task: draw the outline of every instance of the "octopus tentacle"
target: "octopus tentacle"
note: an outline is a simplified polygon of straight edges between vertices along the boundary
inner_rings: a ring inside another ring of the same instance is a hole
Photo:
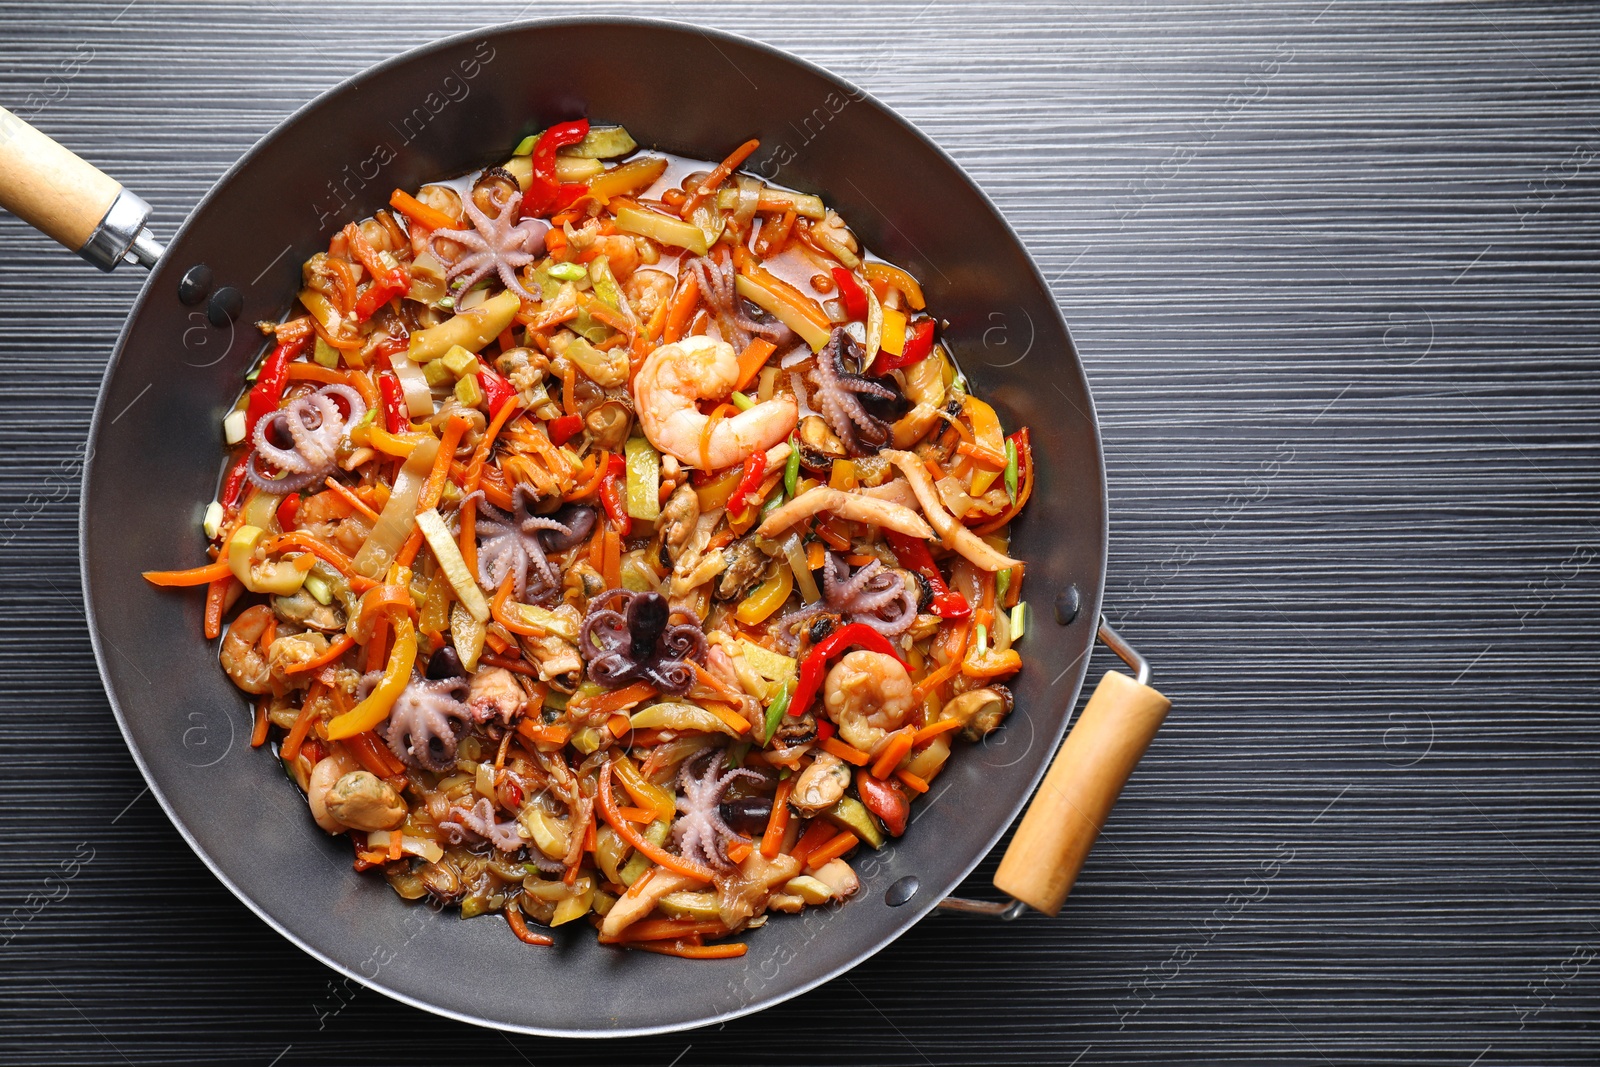
[[[520,219],[522,193],[511,194],[497,216],[492,218],[477,207],[470,197],[463,200],[463,208],[473,227],[469,230],[442,229],[434,231],[429,240],[429,248],[433,255],[450,263],[446,276],[454,291],[463,293],[493,272],[507,289],[526,301],[535,302],[539,299],[526,289],[516,275],[516,269],[533,262],[542,248],[548,225],[536,219]],[[460,245],[465,250],[451,261],[437,244],[441,239]]]

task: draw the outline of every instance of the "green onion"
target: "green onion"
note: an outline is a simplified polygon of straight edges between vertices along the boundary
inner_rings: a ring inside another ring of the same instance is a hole
[[[587,275],[587,270],[583,265],[573,262],[561,262],[550,265],[546,271],[550,277],[563,281],[577,281]]]
[[[1007,568],[997,573],[995,598],[997,603],[1003,602],[1008,592],[1012,579],[1012,568]]]
[[[766,711],[765,727],[763,738],[763,745],[769,745],[788,708],[792,697],[793,681],[787,681],[783,686]]]
[[[539,138],[540,134],[533,134],[527,136],[520,141],[514,150],[513,155],[515,157],[530,156]]]
[[[1010,619],[1011,631],[1011,640],[1014,642],[1022,637],[1026,631],[1026,626],[1028,611],[1027,601],[1021,601],[1011,609]]]
[[[1006,465],[1004,469],[1004,483],[1010,503],[1014,506],[1017,500],[1018,482],[1018,455],[1015,441],[1008,438],[1005,442],[1005,449]]]
[[[799,447],[797,440],[791,437],[791,451],[787,459],[783,481],[785,493],[791,499],[795,496],[799,477],[800,463]]]
[[[741,411],[745,411],[749,410],[755,406],[755,402],[745,394],[735,390],[731,395],[731,400],[735,407]]]
[[[978,655],[982,655],[988,651],[988,634],[986,625],[980,623],[975,625],[975,641]]]
[[[725,768],[732,769],[742,767],[745,758],[751,746],[750,741],[742,741],[732,745],[727,749],[725,759]]]
[[[332,598],[331,591],[325,579],[314,573],[308,573],[303,588],[319,603],[325,605],[331,604]]]

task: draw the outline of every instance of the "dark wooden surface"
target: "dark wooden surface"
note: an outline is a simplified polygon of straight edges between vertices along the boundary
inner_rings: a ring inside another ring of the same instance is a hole
[[[1103,421],[1113,512],[1109,613],[1150,656],[1175,707],[1061,917],[996,924],[937,915],[850,975],[781,1008],[713,1030],[604,1046],[508,1036],[445,1022],[344,984],[265,927],[208,875],[145,792],[102,697],[80,606],[76,557],[77,459],[103,364],[141,279],[133,270],[102,278],[6,216],[0,224],[0,745],[0,1062],[69,1064],[562,1063],[1023,1063],[1586,1064],[1600,1059],[1600,880],[1596,487],[1600,21],[1593,6],[1516,3],[1099,4],[480,4],[116,3],[0,4],[0,100],[139,190],[168,234],[219,173],[293,108],[367,63],[473,23],[604,10],[682,18],[747,33],[822,63],[887,101],[955,155],[1010,217],[1051,281],[1082,351]],[[1025,323],[993,337],[1026,352]]]

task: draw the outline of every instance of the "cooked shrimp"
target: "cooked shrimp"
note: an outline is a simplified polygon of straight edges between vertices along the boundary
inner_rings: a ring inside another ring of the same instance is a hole
[[[370,522],[363,516],[354,513],[349,503],[339,494],[329,490],[306,497],[301,503],[296,513],[296,524],[318,538],[333,545],[350,556],[359,551],[371,530]]]
[[[847,653],[829,672],[824,683],[824,707],[828,716],[839,726],[839,734],[846,742],[863,751],[870,752],[882,742],[889,732],[902,726],[915,705],[912,682],[904,666],[892,656],[864,650]]]
[[[775,397],[720,421],[710,433],[705,456],[701,456],[701,438],[709,417],[697,408],[697,400],[728,397],[736,385],[739,372],[737,357],[729,344],[703,336],[690,336],[679,342],[659,346],[646,358],[634,382],[637,410],[646,436],[658,450],[673,455],[684,464],[700,468],[719,469],[742,463],[751,452],[768,448],[784,440],[798,424],[798,408],[791,396]]]
[[[262,694],[270,689],[271,671],[266,652],[260,646],[260,641],[273,618],[272,608],[259,604],[246,609],[233,623],[222,641],[219,658],[224,670],[239,688],[251,694]]]

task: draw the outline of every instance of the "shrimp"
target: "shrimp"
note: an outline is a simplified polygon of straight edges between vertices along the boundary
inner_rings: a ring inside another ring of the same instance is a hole
[[[792,396],[775,397],[720,421],[710,433],[704,457],[701,453],[701,438],[709,417],[698,410],[696,401],[726,397],[738,382],[739,366],[733,348],[724,342],[698,335],[656,348],[645,360],[634,382],[636,406],[645,435],[658,450],[676,457],[682,464],[714,470],[741,464],[752,452],[766,449],[786,439],[798,422],[798,408]]]
[[[260,647],[260,641],[273,618],[273,609],[263,604],[258,604],[243,611],[230,627],[222,642],[219,657],[221,664],[228,675],[240,689],[253,694],[261,694],[270,690],[271,670],[266,652]]]
[[[840,736],[854,747],[870,754],[894,730],[902,727],[916,705],[911,679],[904,666],[891,655],[857,649],[847,654],[829,672],[824,683],[824,707],[829,717],[838,725]]]
[[[302,499],[294,520],[299,527],[350,555],[357,553],[370,533],[371,525],[365,517],[354,513],[352,506],[340,495],[330,490],[317,493]]]

